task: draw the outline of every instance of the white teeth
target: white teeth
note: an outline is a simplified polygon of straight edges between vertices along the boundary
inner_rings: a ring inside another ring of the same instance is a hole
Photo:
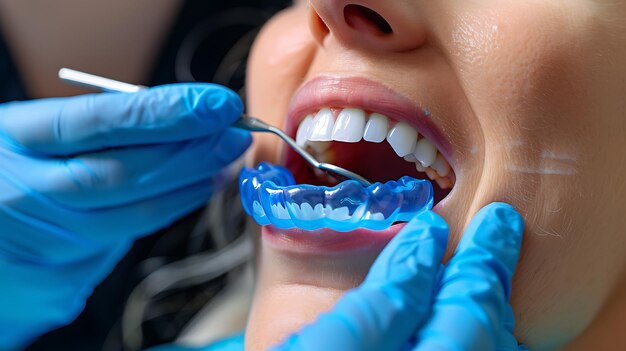
[[[370,142],[379,143],[385,140],[388,132],[388,118],[382,114],[374,113],[369,116],[369,121],[368,121],[364,131],[363,139]]]
[[[329,109],[323,109],[318,112],[313,121],[313,124],[309,140],[314,141],[332,141],[332,133],[334,125],[334,121],[332,111]]]
[[[385,218],[383,214],[381,213],[374,213],[371,217],[372,220],[377,220],[381,221],[385,220]]]
[[[455,173],[451,172],[451,168],[449,164],[441,154],[437,151],[435,161],[428,167],[423,166],[421,162],[417,161],[414,163],[417,171],[426,173],[429,179],[437,183],[441,189],[451,189],[454,185],[456,181]]]
[[[301,146],[304,146],[309,138],[312,126],[313,126],[313,118],[312,114],[305,117],[305,118],[300,124],[297,131],[296,138],[296,143]]]
[[[329,150],[329,151],[322,153],[318,153],[314,156],[318,162],[325,163],[334,163],[336,160],[336,156],[335,152]],[[331,177],[329,173],[324,173],[326,176]]]
[[[349,211],[348,207],[339,207],[341,208],[334,209],[328,218],[339,221],[343,221],[348,219],[350,218]]]
[[[404,156],[404,160],[408,162],[418,162],[414,155],[413,154],[409,154],[409,155]]]
[[[304,220],[313,220],[317,219],[322,218],[322,214],[321,210],[322,210],[321,204],[316,205],[315,209],[308,203],[302,203],[300,207],[300,218]],[[319,207],[319,212],[318,209],[318,205]]]
[[[284,206],[281,204],[272,204],[270,207],[272,214],[275,218],[283,220],[292,220],[296,219],[303,220],[318,220],[324,218],[336,221],[345,221],[350,219],[351,217],[348,207],[340,207],[334,210],[330,205],[316,204],[314,208],[310,203],[295,204],[297,203],[288,203]],[[381,213],[365,213],[364,219],[379,221],[384,221],[386,217]],[[257,200],[253,204],[254,210],[257,215],[265,216],[265,213],[261,204]]]
[[[333,208],[329,205],[325,205],[323,209],[325,217],[329,217],[331,216],[333,212]]]
[[[334,125],[332,135],[332,139],[336,141],[355,143],[361,140],[363,136],[365,127],[365,111],[358,109],[343,109],[340,113]]]
[[[436,171],[431,168],[427,168],[426,167],[425,172],[430,179],[433,180],[437,179],[438,177]]]
[[[290,215],[286,208],[279,204],[274,204],[272,205],[271,206],[271,210],[274,217],[281,219],[288,219],[292,217]]]
[[[317,204],[313,210],[314,214],[314,218],[322,218],[324,214],[324,206],[321,204]]]
[[[412,127],[405,123],[401,122],[394,127],[390,130],[387,136],[387,140],[394,150],[399,157],[403,157],[413,152],[415,148],[417,140],[417,132]]]
[[[448,176],[450,172],[451,168],[449,164],[445,159],[439,152],[434,162],[431,166],[437,173],[439,176],[444,177]]]
[[[346,108],[341,111],[335,120],[334,115],[330,108],[323,108],[316,114],[306,116],[299,125],[296,135],[296,142],[301,146],[307,146],[320,162],[333,163],[336,156],[331,147],[332,141],[354,143],[364,140],[368,142],[379,143],[386,139],[396,154],[408,162],[415,164],[415,169],[419,172],[426,173],[431,180],[436,181],[444,188],[450,188],[457,182],[449,164],[430,141],[418,135],[417,131],[407,123],[399,122],[389,130],[390,119],[386,116],[378,113],[373,113],[368,116],[364,110],[356,108]],[[314,208],[294,208],[293,210],[306,217],[319,218],[322,213],[327,217],[347,217],[347,208],[334,209],[321,206]],[[315,174],[319,177],[328,178],[327,174],[315,168]],[[276,209],[282,215],[284,211]]]
[[[307,144],[318,154],[322,154],[330,148],[331,144],[331,142],[327,141],[311,141]]]
[[[436,158],[437,154],[437,150],[435,146],[431,142],[424,138],[422,138],[416,143],[415,149],[413,153],[416,158],[424,167],[428,167],[432,165]]]
[[[368,212],[364,215],[363,219],[366,220],[381,221],[385,220],[385,218],[383,214],[379,212],[375,213]]]
[[[415,164],[416,170],[419,172],[424,172],[426,171],[426,167],[422,166],[420,162],[418,161],[416,161]]]
[[[288,210],[287,213],[289,217],[287,218],[300,218],[301,216],[301,212],[300,207],[298,204],[294,203],[287,203],[286,206]],[[283,207],[279,203],[278,207]],[[272,205],[272,206],[276,206],[277,205]],[[272,207],[272,211],[273,211],[273,207]]]
[[[261,205],[258,201],[254,201],[253,204],[253,210],[256,216],[264,216],[265,214],[265,212]]]

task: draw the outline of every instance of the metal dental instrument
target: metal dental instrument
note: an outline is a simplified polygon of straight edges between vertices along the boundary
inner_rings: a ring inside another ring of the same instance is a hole
[[[234,123],[234,126],[246,130],[258,132],[267,132],[275,134],[288,144],[291,148],[305,159],[312,166],[328,173],[332,173],[332,175],[341,179],[353,179],[368,187],[372,183],[365,178],[353,172],[333,164],[319,162],[302,147],[298,145],[295,141],[282,130],[276,127],[270,125],[254,117],[250,117],[243,115],[238,121]]]
[[[353,179],[365,186],[372,185],[370,181],[356,173],[333,164],[319,162],[302,147],[297,144],[293,139],[282,130],[274,126],[268,124],[256,118],[242,115],[240,119],[233,124],[234,127],[254,132],[266,132],[275,134],[285,142],[296,152],[300,155],[311,165],[316,168],[328,173],[337,178],[342,179]],[[120,92],[133,93],[147,88],[139,85],[134,85],[98,76],[67,68],[61,68],[58,73],[59,78],[65,82],[83,87],[109,92]]]

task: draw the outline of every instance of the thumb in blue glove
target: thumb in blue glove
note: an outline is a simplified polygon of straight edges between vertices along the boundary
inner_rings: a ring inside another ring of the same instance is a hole
[[[518,259],[523,230],[523,219],[509,204],[495,203],[487,206],[478,212],[468,226],[456,250],[455,254],[445,269],[431,315],[424,326],[417,332],[417,345],[414,349],[419,351],[434,350],[518,350],[518,344],[513,335],[514,320],[512,309],[508,303],[511,290],[511,282]]]
[[[361,286],[347,293],[337,304],[332,311],[321,316],[318,321],[289,338],[273,350],[404,350],[408,348],[418,350],[517,350],[518,346],[512,334],[513,320],[508,300],[512,275],[518,258],[524,222],[511,206],[496,202],[481,210],[470,223],[453,258],[440,279],[441,259],[446,246],[448,229],[446,223],[434,212],[425,212],[418,215],[391,241],[378,258]]]

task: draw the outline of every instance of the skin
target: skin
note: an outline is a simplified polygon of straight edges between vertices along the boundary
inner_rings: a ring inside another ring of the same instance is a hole
[[[522,256],[515,279],[512,301],[516,316],[518,340],[537,350],[555,349],[567,346],[572,349],[619,349],[626,308],[625,271],[626,227],[626,155],[623,151],[626,138],[626,2],[594,0],[419,1],[415,0],[377,1],[310,0],[310,5],[303,1],[276,16],[261,32],[250,57],[247,88],[249,113],[282,127],[292,94],[302,84],[318,76],[358,76],[378,81],[432,111],[432,118],[453,144],[457,182],[447,204],[439,211],[451,227],[448,258],[467,223],[480,208],[493,201],[504,201],[514,205],[527,221]],[[260,350],[276,343],[332,306],[345,290],[359,284],[379,250],[367,250],[331,258],[288,254],[260,240],[258,285],[246,339],[248,350]],[[380,36],[374,28],[362,25],[348,26],[342,13],[346,4],[360,4],[381,14],[394,30],[393,36]],[[248,162],[252,164],[264,160],[279,162],[283,146],[273,137],[258,136]]]

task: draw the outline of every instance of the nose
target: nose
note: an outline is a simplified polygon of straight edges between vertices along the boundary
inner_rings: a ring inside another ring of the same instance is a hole
[[[317,42],[321,45],[332,36],[345,45],[368,50],[376,50],[402,52],[419,48],[425,40],[426,36],[425,22],[416,4],[404,0],[310,0],[310,28]]]

